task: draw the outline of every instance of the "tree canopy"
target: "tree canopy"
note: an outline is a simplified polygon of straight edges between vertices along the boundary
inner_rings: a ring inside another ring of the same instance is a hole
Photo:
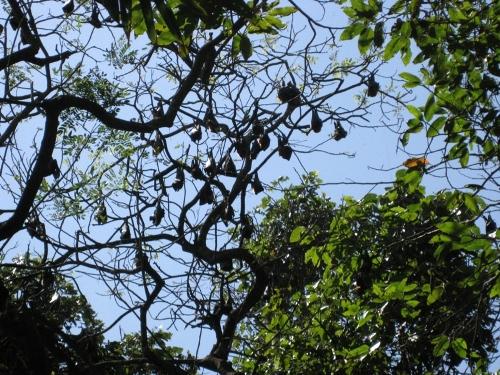
[[[308,185],[293,186],[277,201],[266,205],[263,229],[249,248],[272,265],[272,275],[280,281],[270,284],[272,290],[263,306],[251,315],[238,344],[247,357],[240,362],[246,373],[284,373],[288,374],[323,373],[438,374],[461,373],[460,367],[465,359],[468,373],[481,373],[487,371],[488,361],[496,351],[495,343],[498,285],[494,275],[498,272],[496,249],[489,238],[480,231],[473,221],[485,203],[473,195],[456,191],[426,195],[418,177],[408,178],[416,172],[398,171],[396,184],[383,195],[369,194],[359,201],[347,196],[338,207],[317,193],[317,181],[307,179]],[[276,228],[289,237],[269,236]],[[317,211],[319,207],[331,214],[319,216]],[[298,214],[291,207],[301,207]]]
[[[0,69],[4,77],[0,106],[0,371],[7,373],[77,373],[184,374],[207,370],[219,373],[449,373],[468,365],[470,372],[483,373],[494,358],[500,287],[497,248],[499,149],[498,97],[499,51],[498,2],[476,0],[440,2],[355,0],[323,1],[77,0],[58,1],[5,0],[0,11]],[[314,174],[306,173],[301,183],[285,189],[279,175],[309,172],[307,160],[329,166],[365,147],[352,136],[373,129],[386,129],[388,147],[405,156],[401,161],[379,169],[379,181],[343,179],[325,182],[346,188],[340,202],[319,193],[319,181]],[[199,344],[211,349],[189,351],[167,344],[173,333],[184,328],[199,331]],[[99,308],[79,286],[90,281],[93,289],[110,297],[111,320],[105,323],[95,315]],[[352,199],[349,187],[367,184],[377,192]],[[127,320],[127,333],[118,340],[106,335]],[[425,182],[431,180],[436,191],[425,194]],[[265,196],[259,208],[252,194]]]

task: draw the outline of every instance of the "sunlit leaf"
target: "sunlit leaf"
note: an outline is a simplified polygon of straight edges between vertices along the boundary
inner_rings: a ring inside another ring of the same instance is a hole
[[[466,358],[467,356],[467,345],[466,341],[462,338],[455,338],[451,343],[452,348],[455,352],[460,358]]]

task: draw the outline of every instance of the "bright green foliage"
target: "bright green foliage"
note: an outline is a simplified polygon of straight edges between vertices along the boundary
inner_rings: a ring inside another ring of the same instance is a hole
[[[426,104],[420,108],[422,115],[408,108],[415,117],[408,122],[408,129],[401,139],[403,146],[407,144],[411,134],[426,129],[428,138],[442,135],[449,146],[445,153],[445,160],[458,159],[462,167],[468,166],[471,153],[478,154],[481,164],[499,160],[498,137],[500,136],[498,118],[498,102],[500,67],[500,53],[498,47],[500,43],[500,25],[499,21],[500,3],[485,0],[425,2],[419,0],[397,1],[389,7],[383,7],[382,2],[354,0],[345,2],[344,12],[350,17],[351,23],[341,35],[341,39],[350,39],[359,36],[359,49],[364,54],[372,44],[374,49],[380,48],[381,58],[388,60],[399,54],[404,64],[413,63],[420,67],[420,74],[401,73],[405,88],[425,87],[430,93]],[[381,38],[376,42],[372,29],[378,29]]]
[[[275,247],[288,250],[282,257],[297,259],[301,253],[305,260],[299,274],[292,261],[288,273],[284,262],[277,276],[273,271],[272,278],[281,277],[282,282],[304,275],[307,282],[301,285],[283,283],[270,294],[267,302],[246,326],[240,347],[249,357],[238,364],[246,371],[261,374],[275,373],[286,374],[387,374],[430,373],[435,374],[456,373],[464,360],[472,373],[485,371],[495,347],[493,332],[499,302],[491,297],[499,276],[498,271],[499,259],[494,240],[481,233],[474,221],[484,208],[484,202],[475,196],[457,191],[426,195],[420,183],[421,172],[400,170],[395,185],[382,195],[369,194],[359,202],[346,196],[342,205],[335,208],[326,198],[311,194],[304,198],[310,202],[301,204],[302,209],[317,204],[329,211],[332,219],[316,222],[314,226],[278,215],[277,207],[296,206],[301,198],[286,191],[284,198],[269,208],[261,235],[255,245],[255,249],[270,249],[270,240]],[[283,232],[291,233],[290,241],[268,237],[273,226],[284,228]],[[306,211],[291,217],[310,214]]]
[[[292,6],[279,7],[279,1],[256,3],[242,0],[232,1],[221,1],[213,0],[209,1],[189,0],[166,1],[154,0],[133,0],[129,3],[122,1],[122,15],[119,17],[128,36],[132,30],[136,36],[146,33],[153,44],[160,46],[176,45],[178,52],[182,57],[186,57],[195,30],[211,30],[223,27],[229,36],[238,31],[234,20],[244,19],[249,21],[248,33],[276,34],[287,26],[280,18],[288,16],[297,10]],[[248,37],[244,35],[243,44],[241,50],[243,57],[247,60],[251,50]]]

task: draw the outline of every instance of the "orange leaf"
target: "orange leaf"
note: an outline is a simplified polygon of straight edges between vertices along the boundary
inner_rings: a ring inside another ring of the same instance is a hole
[[[422,167],[430,163],[429,162],[425,157],[419,157],[417,158],[410,158],[406,160],[403,164],[406,167],[410,169],[413,169]]]

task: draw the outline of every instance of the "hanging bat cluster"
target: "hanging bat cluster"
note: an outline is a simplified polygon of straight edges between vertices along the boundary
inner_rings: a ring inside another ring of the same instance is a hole
[[[263,151],[267,150],[270,144],[270,138],[268,134],[262,134],[257,138],[257,142],[259,145],[261,151]]]
[[[259,178],[257,173],[255,173],[254,177],[251,183],[251,186],[253,190],[256,195],[264,191],[264,188]]]
[[[374,74],[372,73],[369,78],[367,82],[368,89],[367,90],[367,96],[371,97],[375,97],[378,94],[380,86],[378,82],[375,81]]]
[[[252,160],[255,160],[258,156],[259,152],[260,154],[261,149],[257,140],[254,140],[252,143],[250,150],[250,156]]]
[[[196,179],[204,179],[204,175],[200,167],[198,160],[195,158],[194,158],[191,163],[191,175]]]
[[[120,229],[120,238],[122,241],[126,241],[131,239],[131,234],[129,226],[127,221],[125,220],[121,228]]]
[[[301,105],[300,90],[296,86],[291,83],[293,82],[289,82],[285,87],[284,82],[278,91],[278,97],[282,103],[288,103],[289,106],[293,108],[297,107]]]
[[[231,272],[233,269],[233,263],[231,258],[227,259],[226,259],[220,262],[220,267],[221,271],[226,272]]]
[[[254,161],[260,152],[267,150],[270,144],[270,137],[265,131],[263,122],[257,119],[255,119],[252,125],[252,134],[256,137],[252,143],[250,150],[250,156]]]
[[[252,128],[252,133],[256,136],[262,136],[264,133],[264,128],[263,123],[259,120],[257,119],[253,121]]]
[[[63,11],[65,15],[69,15],[74,11],[75,7],[74,1],[72,0],[67,0],[64,4],[62,8]]]
[[[293,151],[286,140],[283,138],[279,138],[278,141],[278,152],[279,156],[286,160],[290,160]]]
[[[164,111],[163,106],[160,101],[155,109],[155,107],[152,108],[152,119],[157,121],[163,119],[164,115]]]
[[[162,137],[160,132],[158,131],[156,131],[155,139],[152,144],[153,151],[153,155],[156,156],[157,156],[164,150],[164,146]]]
[[[358,270],[357,275],[355,275],[354,280],[355,292],[360,295],[364,294],[365,291],[371,287],[371,280],[370,273],[371,275],[372,264],[371,260],[368,255],[363,255],[361,259],[361,265]]]
[[[237,153],[240,157],[242,159],[246,159],[247,155],[249,151],[249,146],[245,139],[242,137],[237,137],[235,141],[234,146]]]
[[[26,229],[31,238],[35,237],[38,238],[45,238],[46,234],[45,229],[45,225],[41,222],[36,214],[34,214],[30,216],[26,222]]]
[[[384,22],[380,21],[375,25],[373,43],[375,47],[379,48],[383,46],[384,40]]]
[[[241,235],[243,239],[250,239],[254,231],[254,226],[251,217],[248,215],[244,215],[241,219]]]
[[[192,129],[190,130],[189,135],[190,138],[193,142],[198,143],[202,138],[202,134],[201,127],[199,123],[196,123]]]
[[[161,222],[165,215],[165,212],[162,206],[161,205],[161,201],[159,198],[152,216],[150,216],[150,220],[154,226],[156,226],[160,225]]]
[[[319,115],[316,109],[313,109],[312,111],[310,128],[313,132],[318,133],[321,131],[323,124],[323,122],[319,116]]]
[[[209,204],[213,204],[215,200],[215,197],[212,189],[209,183],[207,181],[201,189],[199,193],[199,204],[202,205]]]
[[[228,226],[228,222],[233,220],[234,218],[234,210],[227,200],[224,204],[223,209],[221,216],[223,223],[227,226]]]
[[[340,122],[340,121],[337,120],[334,125],[335,127],[333,135],[334,140],[338,141],[346,137],[347,136],[347,132],[346,131],[342,126]]]
[[[138,248],[136,251],[136,253],[134,261],[135,265],[137,268],[142,269],[148,262],[148,257],[143,251]]]
[[[393,34],[398,31],[400,30],[403,25],[404,22],[403,21],[401,18],[397,18],[396,22],[395,22],[391,28],[391,34]]]
[[[210,79],[214,65],[215,65],[215,61],[217,53],[214,45],[211,45],[208,49],[204,64],[201,71],[200,79],[203,84],[207,85],[210,83]],[[210,42],[212,41],[212,35],[210,35],[209,43]]]
[[[51,158],[48,163],[47,168],[44,174],[45,177],[52,175],[54,178],[54,179],[58,179],[60,176],[61,172],[57,162],[55,159]]]
[[[204,125],[212,132],[215,133],[219,131],[220,127],[220,126],[213,113],[213,109],[209,107],[206,112],[203,121]]]
[[[100,225],[107,223],[108,218],[106,206],[105,205],[103,200],[99,206],[95,214],[95,218],[97,223]]]
[[[224,160],[224,161],[222,165],[222,174],[229,177],[235,177],[237,176],[237,172],[236,167],[230,155],[228,154]]]
[[[217,171],[217,168],[216,163],[211,152],[209,152],[208,158],[205,164],[204,169],[205,173],[210,177],[214,177]]]
[[[25,45],[32,44],[34,41],[34,39],[28,27],[22,27],[20,33],[20,37],[21,43]]]
[[[183,169],[180,167],[178,167],[176,171],[176,176],[174,181],[172,185],[172,187],[174,190],[175,191],[179,191],[184,185],[185,177]]]
[[[487,214],[489,215],[483,219],[485,219],[485,230],[487,235],[491,237],[496,238],[493,236],[495,236],[497,228],[497,224],[496,223],[491,216],[491,214]]]
[[[102,24],[99,18],[99,12],[97,4],[96,5],[95,0],[92,5],[92,12],[90,17],[88,20],[88,21],[93,27],[97,28],[101,28],[102,26]]]
[[[18,30],[21,26],[26,20],[24,19],[23,15],[16,12],[15,13],[14,8],[10,14],[9,21],[9,23],[13,30]]]

